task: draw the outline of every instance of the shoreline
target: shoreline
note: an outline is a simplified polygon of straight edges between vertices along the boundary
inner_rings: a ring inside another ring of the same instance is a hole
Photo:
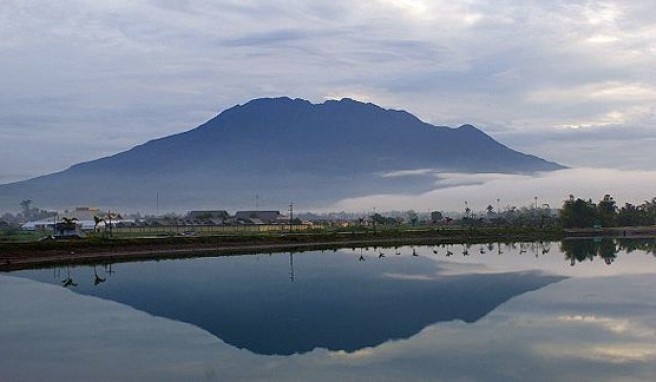
[[[112,239],[89,238],[80,240],[71,240],[19,243],[0,243],[0,273],[26,269],[65,265],[75,265],[199,257],[226,256],[253,253],[290,252],[351,247],[421,245],[431,245],[465,243],[477,244],[495,242],[526,241],[555,241],[571,238],[600,237],[623,237],[632,238],[645,237],[654,238],[654,234],[645,236],[634,234],[627,236],[617,235],[617,230],[599,231],[586,230],[568,231],[557,229],[465,229],[461,230],[422,230],[386,232],[306,233],[271,236],[261,235],[237,236],[218,236]]]
[[[286,252],[302,252],[312,250],[327,250],[349,247],[421,245],[430,244],[422,239],[406,240],[402,242],[395,239],[379,239],[377,240],[356,240],[295,243],[259,244],[229,245],[209,247],[201,246],[191,246],[187,248],[173,248],[166,245],[152,247],[148,249],[128,248],[111,251],[86,251],[65,253],[61,251],[54,253],[42,254],[32,257],[9,257],[0,255],[0,272],[8,272],[18,270],[64,265],[78,265],[109,262],[108,263],[156,260],[222,256],[226,256],[261,253]]]

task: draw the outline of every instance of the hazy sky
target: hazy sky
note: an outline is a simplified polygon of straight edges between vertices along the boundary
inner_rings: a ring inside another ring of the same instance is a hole
[[[405,109],[434,124],[456,126],[470,122],[511,147],[568,165],[649,170],[656,168],[656,156],[652,153],[656,140],[656,10],[652,1],[516,1],[490,0],[452,1],[391,0],[363,1],[216,1],[152,0],[148,1],[2,0],[0,10],[0,184],[63,169],[75,163],[123,151],[144,141],[193,128],[222,110],[257,97],[286,95],[321,102],[328,98],[350,97],[392,108]]]

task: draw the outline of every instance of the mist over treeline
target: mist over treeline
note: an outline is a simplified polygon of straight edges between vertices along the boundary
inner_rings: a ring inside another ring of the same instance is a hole
[[[324,211],[370,211],[375,207],[377,211],[405,210],[428,211],[434,210],[449,211],[463,211],[465,200],[473,211],[483,211],[491,203],[497,210],[502,210],[535,204],[535,198],[538,197],[538,204],[548,204],[553,208],[558,208],[568,199],[570,194],[597,201],[606,194],[611,194],[621,207],[626,202],[638,205],[652,198],[656,189],[656,171],[621,170],[597,168],[572,168],[564,170],[529,174],[485,174],[441,173],[434,183],[433,189],[429,192],[385,193],[372,193],[368,196],[345,199],[329,207]]]

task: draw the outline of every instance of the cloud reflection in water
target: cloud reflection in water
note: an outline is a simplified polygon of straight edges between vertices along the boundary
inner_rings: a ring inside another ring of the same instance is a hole
[[[472,323],[457,320],[429,325],[410,338],[396,339],[350,352],[319,349],[291,356],[266,356],[235,348],[195,326],[149,315],[124,305],[98,298],[80,295],[60,287],[3,275],[0,279],[0,317],[4,318],[0,330],[1,343],[0,374],[6,380],[43,380],[50,379],[87,381],[102,374],[103,380],[286,380],[374,380],[381,381],[404,380],[539,381],[572,380],[582,381],[649,380],[656,372],[656,305],[652,295],[656,282],[653,274],[573,277],[508,300],[484,317]],[[442,276],[430,270],[398,269],[395,280],[423,283]],[[653,267],[653,257],[623,254],[612,267],[596,261],[605,269],[632,269],[618,267],[624,259],[641,262],[643,274]],[[297,261],[298,283],[307,275],[302,261]],[[264,262],[263,266],[284,277],[287,273]],[[556,256],[567,271],[575,270],[561,256]],[[384,268],[383,262],[365,261],[369,265]],[[163,268],[151,267],[156,274]],[[201,274],[198,281],[206,281]]]

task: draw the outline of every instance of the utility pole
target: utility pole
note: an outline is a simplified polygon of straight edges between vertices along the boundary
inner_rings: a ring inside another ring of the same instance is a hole
[[[53,236],[57,235],[56,234],[56,226],[58,219],[59,221],[59,215],[57,211],[56,213],[53,217]]]
[[[290,232],[294,231],[293,230],[293,204],[294,203],[290,202],[289,207],[289,216]]]
[[[107,214],[109,222],[109,236],[112,237],[113,237],[112,230],[112,219],[111,212],[112,211],[108,210],[108,214]]]

